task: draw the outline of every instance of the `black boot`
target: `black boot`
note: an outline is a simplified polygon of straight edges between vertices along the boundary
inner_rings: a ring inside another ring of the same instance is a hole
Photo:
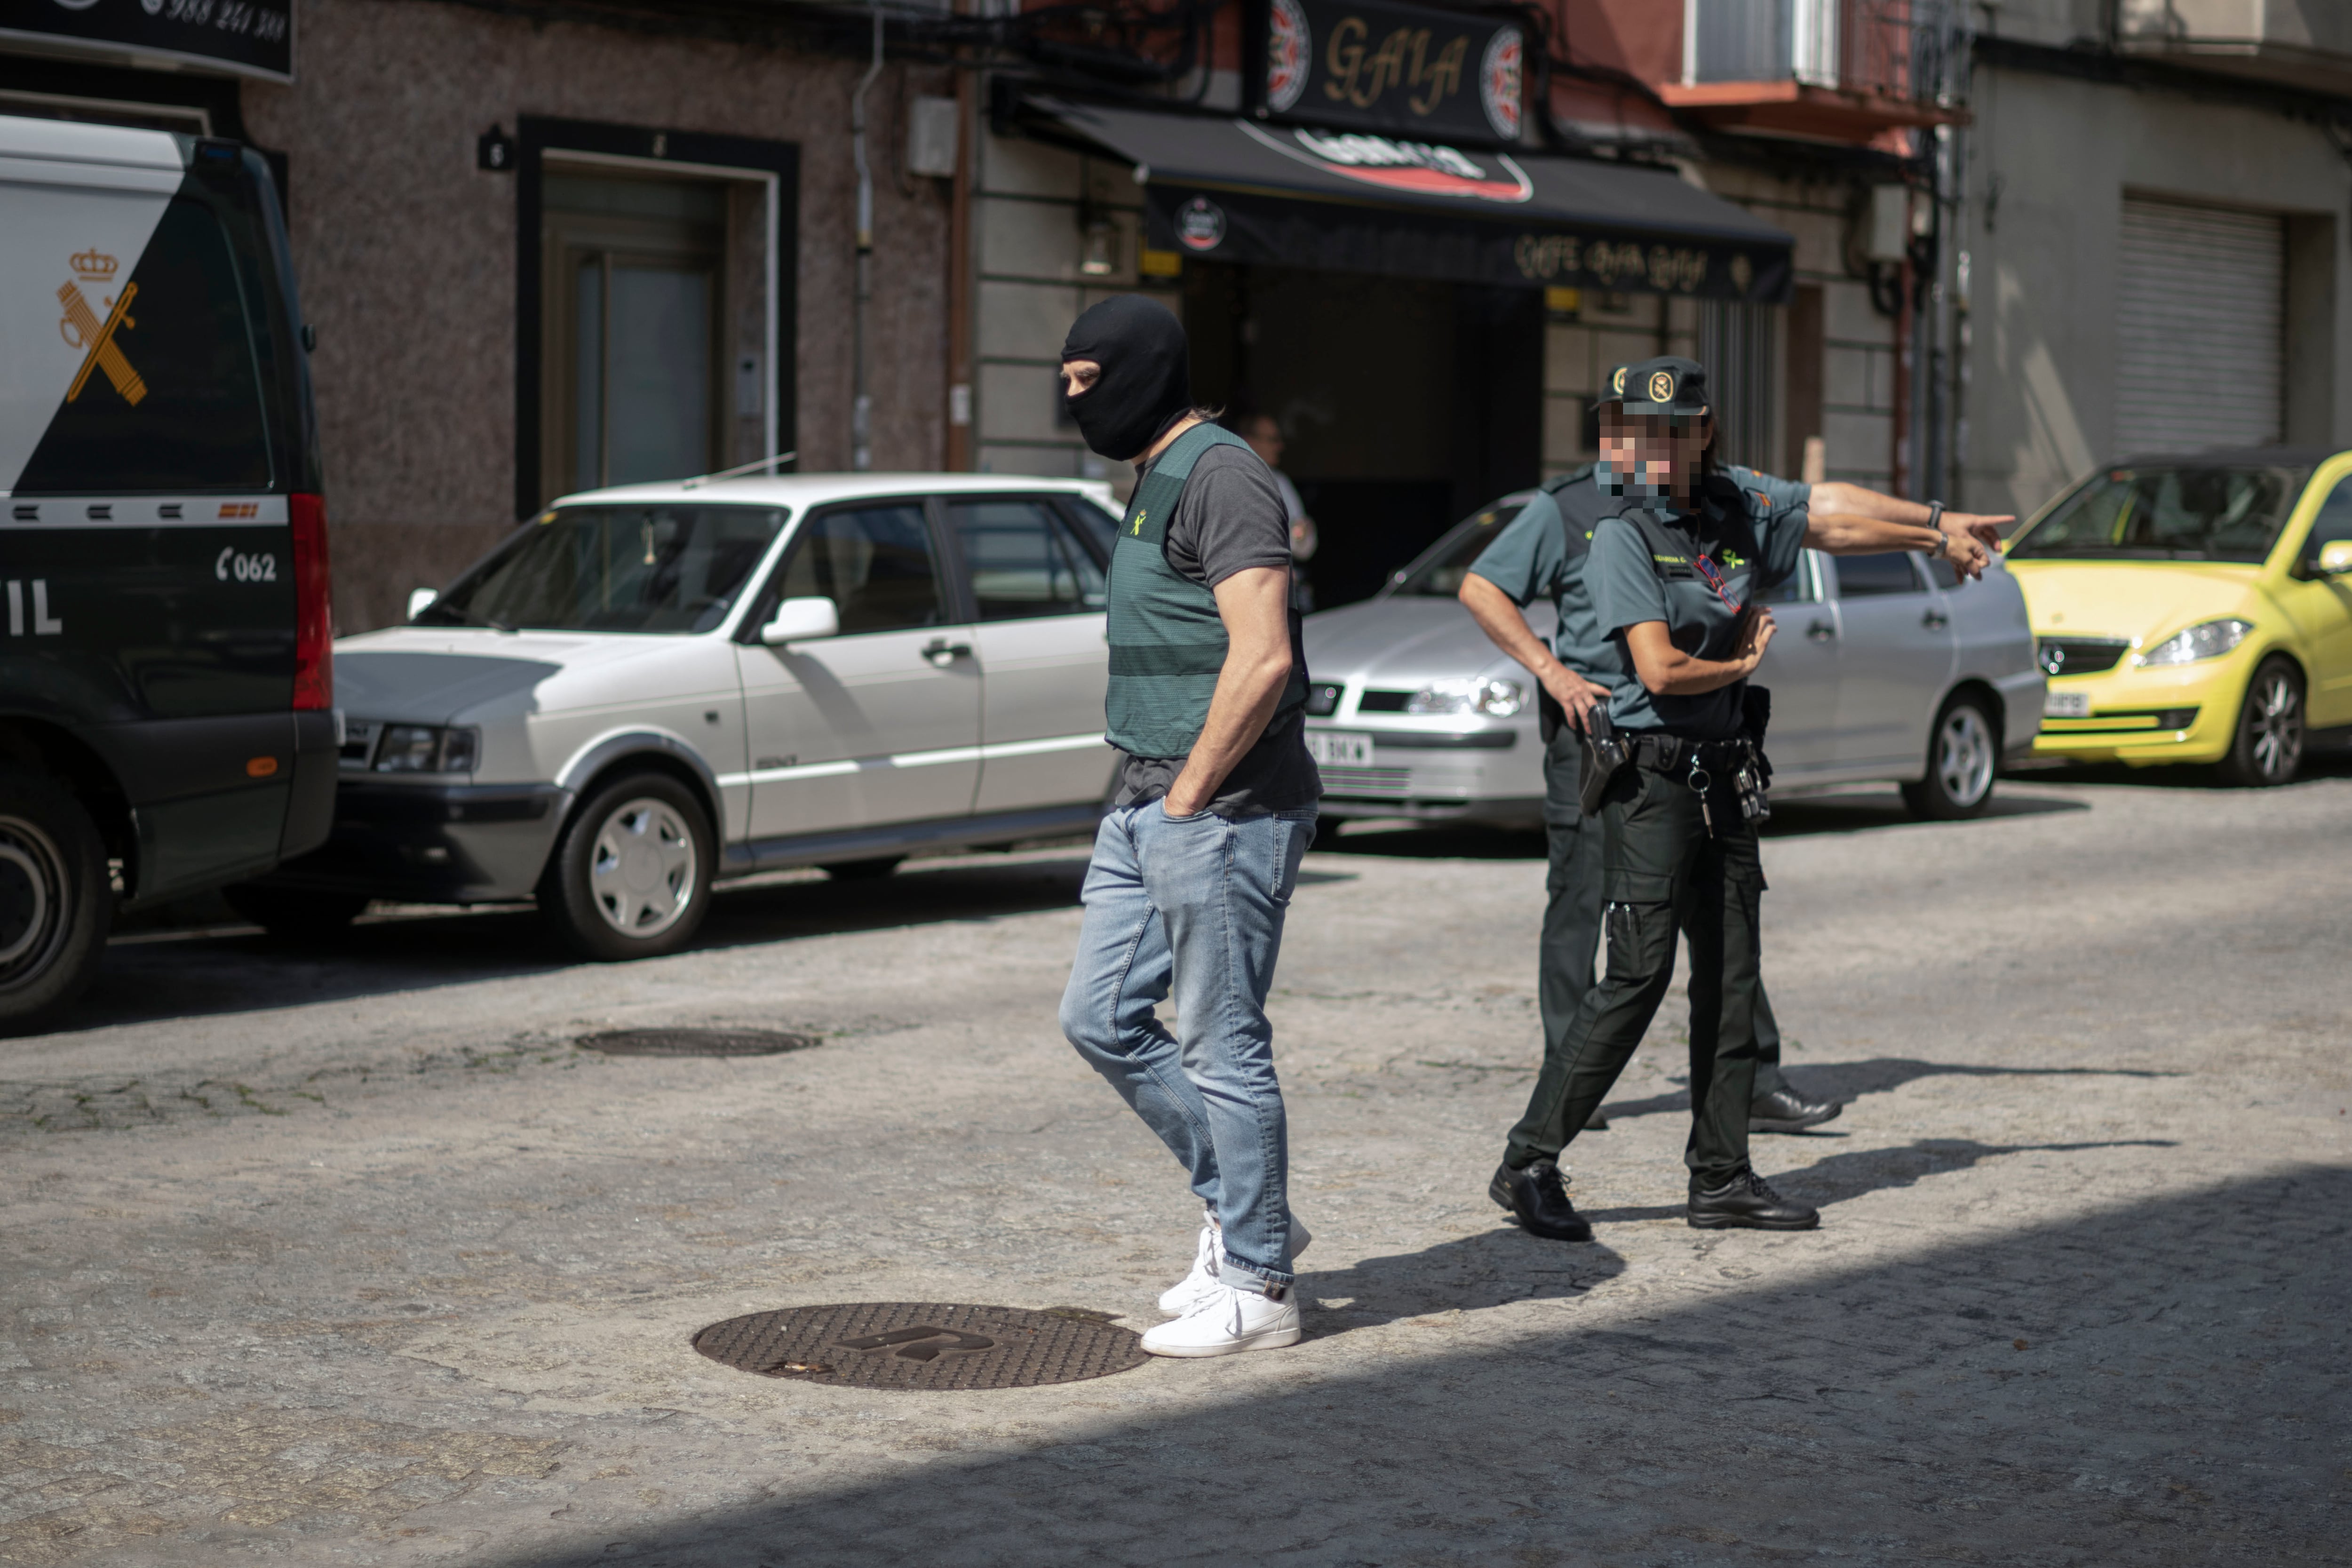
[[[1811,1101],[1784,1082],[1781,1087],[1753,1099],[1748,1111],[1748,1132],[1793,1133],[1832,1121],[1842,1112],[1843,1103],[1833,1100]]]
[[[1522,1227],[1537,1237],[1580,1243],[1592,1239],[1592,1226],[1576,1213],[1569,1199],[1555,1161],[1538,1160],[1522,1171],[1513,1171],[1507,1165],[1499,1166],[1489,1186],[1490,1196],[1500,1205],[1513,1212]]]
[[[1811,1230],[1819,1226],[1818,1210],[1782,1197],[1750,1169],[1739,1171],[1727,1184],[1712,1190],[1704,1189],[1694,1180],[1687,1203],[1687,1222],[1694,1228],[1753,1228],[1768,1230]]]

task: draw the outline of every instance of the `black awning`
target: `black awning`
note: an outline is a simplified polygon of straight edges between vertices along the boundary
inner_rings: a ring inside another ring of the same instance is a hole
[[[1055,128],[1131,163],[1145,191],[1149,246],[1209,259],[1508,285],[1581,287],[1763,303],[1784,303],[1791,285],[1792,237],[1738,206],[1667,173],[1591,161],[1485,151],[1232,119],[1087,105],[1032,96],[1024,106]]]

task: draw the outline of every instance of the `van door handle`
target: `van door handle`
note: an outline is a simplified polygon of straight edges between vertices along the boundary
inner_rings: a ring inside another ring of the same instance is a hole
[[[956,658],[971,657],[972,649],[969,643],[951,643],[943,638],[935,638],[922,649],[923,657],[936,666],[944,668]]]
[[[1940,631],[1946,628],[1948,624],[1948,616],[1938,609],[1931,608],[1923,616],[1922,624],[1925,628],[1933,631]]]
[[[1827,622],[1816,619],[1809,626],[1806,634],[1809,640],[1819,643],[1832,640],[1836,635],[1834,628]]]

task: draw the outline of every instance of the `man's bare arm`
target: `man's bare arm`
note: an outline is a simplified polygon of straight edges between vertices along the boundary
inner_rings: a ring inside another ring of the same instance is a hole
[[[1237,572],[1213,589],[1229,644],[1203,729],[1165,798],[1163,812],[1171,818],[1188,817],[1204,810],[1230,772],[1263,734],[1292,670],[1288,624],[1290,573],[1284,567],[1255,567]]]
[[[1843,481],[1827,481],[1811,486],[1811,507],[1822,512],[1851,515],[1927,529],[1934,513],[1928,506]],[[1948,534],[1971,536],[1990,551],[1999,550],[2002,526],[2015,522],[2014,514],[1971,514],[1947,509],[1934,525]]]
[[[1805,545],[1835,555],[1881,553],[1900,551],[1932,551],[1937,543],[1939,531],[1918,525],[1892,522],[1853,514],[1838,514],[1809,511]],[[1989,548],[1970,535],[1944,533],[1948,542],[1948,559],[1955,569],[1969,579],[1979,576],[1990,558]]]
[[[1591,709],[1608,697],[1608,689],[1565,667],[1534,634],[1517,603],[1501,587],[1475,573],[1467,573],[1457,595],[1496,647],[1524,667],[1565,710],[1572,726],[1581,731]]]

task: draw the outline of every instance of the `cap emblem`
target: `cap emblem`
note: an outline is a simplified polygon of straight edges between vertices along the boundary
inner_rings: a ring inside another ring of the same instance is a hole
[[[1622,396],[1623,393],[1629,367],[1621,366],[1616,369],[1612,379],[1612,389],[1613,394]]]
[[[1675,379],[1669,372],[1659,371],[1653,374],[1648,384],[1650,401],[1656,404],[1669,404],[1673,399],[1675,389]]]

